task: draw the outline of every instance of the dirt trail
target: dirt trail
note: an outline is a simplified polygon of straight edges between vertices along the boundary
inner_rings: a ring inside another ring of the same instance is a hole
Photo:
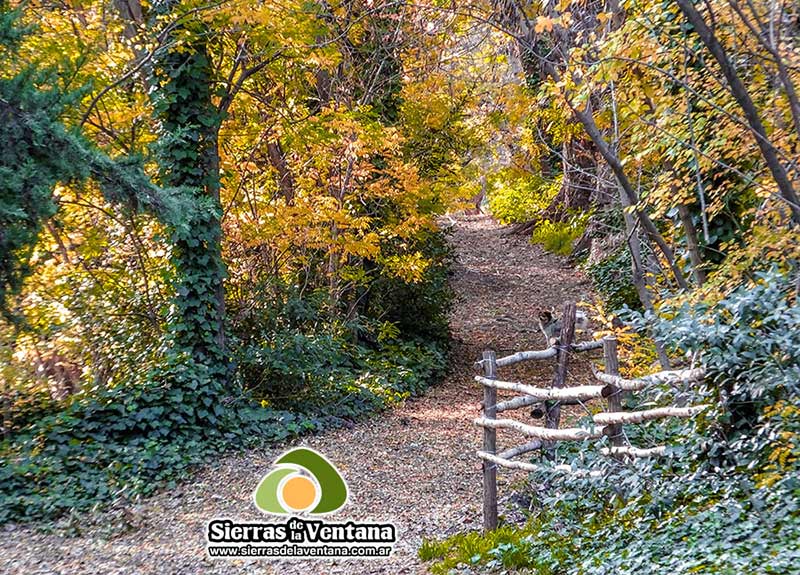
[[[204,549],[204,524],[213,517],[263,519],[250,503],[252,490],[284,446],[223,457],[198,471],[189,482],[149,499],[130,510],[105,513],[79,536],[65,537],[12,526],[2,533],[0,548],[0,574],[225,574],[276,573],[287,574],[382,573],[395,575],[427,572],[415,555],[423,537],[439,537],[480,526],[481,484],[480,465],[474,453],[479,446],[480,431],[470,423],[478,415],[481,389],[473,380],[473,363],[487,347],[502,354],[519,349],[540,349],[544,341],[535,324],[535,308],[560,305],[565,299],[581,299],[589,289],[583,278],[559,258],[546,254],[520,237],[507,237],[490,217],[478,216],[451,220],[457,259],[452,281],[457,297],[451,319],[454,341],[452,368],[446,380],[424,396],[348,429],[342,429],[298,441],[327,455],[345,476],[350,488],[350,503],[331,519],[366,519],[392,521],[398,526],[399,541],[391,559],[354,562],[332,561],[273,563],[266,560],[207,560]],[[502,373],[514,378],[550,378],[552,367],[548,364]],[[499,492],[507,494],[506,484],[520,477],[501,473]],[[104,527],[121,521],[133,526],[122,533]]]

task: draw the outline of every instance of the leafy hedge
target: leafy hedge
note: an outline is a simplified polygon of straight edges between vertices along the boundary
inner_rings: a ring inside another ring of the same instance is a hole
[[[576,466],[602,471],[600,478],[585,478],[545,471],[531,477],[535,510],[524,527],[505,526],[493,534],[463,534],[441,542],[427,541],[420,551],[421,558],[437,560],[433,571],[445,574],[462,562],[497,568],[530,568],[535,574],[652,574],[677,573],[760,574],[795,573],[800,562],[800,393],[800,311],[791,277],[774,270],[756,275],[753,280],[715,303],[686,303],[663,307],[660,318],[646,318],[656,334],[678,354],[699,355],[707,369],[707,381],[698,389],[681,389],[681,398],[693,403],[710,403],[712,407],[694,420],[642,427],[633,442],[645,446],[648,441],[671,444],[671,458],[626,464],[597,456],[594,448],[579,446],[561,456],[574,461]],[[647,400],[657,402],[673,390],[657,389]]]

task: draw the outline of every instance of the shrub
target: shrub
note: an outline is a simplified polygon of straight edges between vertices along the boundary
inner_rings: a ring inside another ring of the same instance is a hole
[[[448,259],[442,255],[437,266],[430,266],[428,282],[408,288],[406,306],[419,300],[423,317],[431,323],[408,336],[391,322],[357,318],[346,324],[327,315],[319,294],[306,294],[301,298],[287,287],[269,286],[273,299],[246,313],[231,305],[232,326],[229,347],[232,357],[229,383],[210,375],[205,367],[172,351],[166,354],[166,367],[153,369],[145,376],[138,372],[113,387],[88,387],[59,405],[35,406],[19,416],[14,433],[0,442],[0,523],[53,518],[72,510],[83,510],[123,497],[145,495],[185,477],[193,466],[222,451],[274,441],[343,424],[379,410],[423,390],[442,376],[446,361],[446,285]],[[445,244],[432,241],[432,250],[447,254]]]
[[[586,268],[594,287],[602,296],[609,310],[618,310],[626,307],[636,310],[641,310],[641,303],[633,283],[630,253],[627,246],[623,245],[603,259],[591,265]]]
[[[545,209],[560,187],[560,178],[550,181],[544,179],[540,176],[516,173],[506,170],[490,179],[488,196],[489,208],[492,215],[503,224],[507,224],[525,222],[535,218]]]
[[[552,222],[546,219],[536,225],[531,238],[532,243],[541,245],[545,250],[555,254],[565,256],[571,254],[573,244],[583,233],[585,229],[588,216],[588,215],[574,216],[565,222]]]
[[[233,395],[223,385],[208,378],[204,367],[186,359],[152,374],[147,385],[121,386],[73,396],[65,410],[40,418],[0,444],[0,524],[13,520],[54,518],[70,510],[84,510],[122,496],[145,495],[186,476],[191,467],[224,450],[275,441],[341,424],[384,408],[408,395],[418,393],[443,373],[446,355],[434,346],[424,346],[410,342],[393,344],[378,352],[356,347],[351,360],[343,359],[342,351],[328,340],[306,339],[306,350],[318,359],[331,352],[339,366],[332,370],[323,362],[309,368],[308,381],[314,383],[297,396],[266,400],[259,406],[249,393]],[[284,365],[272,358],[270,375],[280,381],[282,370],[291,370],[292,361]]]
[[[410,282],[389,274],[381,273],[371,284],[359,310],[362,317],[371,318],[393,324],[398,329],[401,338],[435,342],[438,345],[446,345],[450,337],[448,315],[454,296],[447,280],[454,256],[452,246],[447,240],[446,232],[437,231],[420,234],[406,250],[416,250],[429,262],[420,281]]]
[[[714,303],[680,303],[664,306],[659,317],[637,316],[639,322],[652,322],[654,335],[673,347],[676,352],[687,354],[700,353],[709,375],[705,394],[716,406],[714,425],[709,429],[717,440],[716,445],[707,447],[709,461],[715,465],[746,465],[750,471],[759,470],[769,465],[769,456],[776,447],[775,438],[784,433],[800,435],[800,419],[791,411],[781,417],[781,406],[795,404],[800,396],[800,309],[796,298],[794,280],[774,268],[768,271],[755,273],[752,280]],[[795,462],[800,454],[800,448],[795,447]]]

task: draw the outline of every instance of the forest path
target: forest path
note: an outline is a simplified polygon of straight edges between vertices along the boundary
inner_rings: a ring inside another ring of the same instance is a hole
[[[448,221],[457,257],[451,281],[457,297],[451,316],[454,345],[451,368],[445,382],[430,389],[425,395],[352,427],[303,438],[295,443],[315,448],[333,461],[349,483],[350,502],[330,519],[365,519],[395,522],[399,538],[392,557],[382,560],[295,562],[276,563],[261,559],[209,560],[205,553],[205,522],[216,517],[264,520],[251,503],[251,492],[285,445],[225,456],[199,470],[190,481],[142,502],[134,508],[103,513],[91,526],[77,526],[79,536],[68,537],[17,527],[3,535],[0,545],[0,573],[39,574],[300,574],[411,574],[428,572],[415,554],[423,539],[481,527],[481,474],[477,451],[482,433],[471,423],[478,414],[483,391],[473,380],[473,363],[485,348],[495,349],[501,355],[515,350],[543,348],[543,338],[534,322],[537,307],[559,306],[564,300],[585,297],[588,287],[582,276],[562,260],[531,245],[525,237],[505,236],[500,226],[487,216],[464,216]],[[549,363],[505,371],[502,375],[530,381],[537,376],[549,381],[553,366]],[[508,483],[520,476],[500,473],[500,495],[509,495]]]

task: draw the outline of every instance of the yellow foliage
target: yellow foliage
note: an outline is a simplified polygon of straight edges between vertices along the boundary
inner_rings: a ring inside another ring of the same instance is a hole
[[[535,23],[534,30],[538,35],[544,32],[552,32],[554,25],[554,20],[546,16],[538,16]]]
[[[642,335],[636,333],[627,326],[616,327],[614,323],[615,315],[605,309],[601,300],[593,302],[581,302],[580,306],[586,310],[596,339],[613,335],[617,340],[621,376],[632,378],[644,376],[653,372],[657,356],[652,340]]]

